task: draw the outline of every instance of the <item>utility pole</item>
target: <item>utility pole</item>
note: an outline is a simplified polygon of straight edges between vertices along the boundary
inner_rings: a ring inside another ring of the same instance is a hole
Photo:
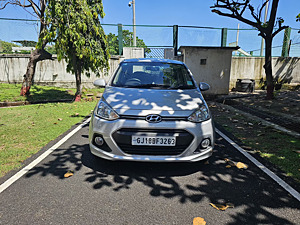
[[[236,39],[236,46],[238,46],[239,36],[239,30],[240,24],[238,24],[237,34]],[[235,54],[236,56],[238,53],[238,51],[236,51]]]
[[[129,7],[133,6],[132,7],[133,11],[133,46],[136,47],[136,25],[135,27],[136,23],[135,10],[135,0],[131,0],[133,1],[129,2]]]
[[[265,0],[267,1],[265,8],[266,6],[265,10],[264,21],[264,23],[266,23],[268,12],[268,8],[269,0]],[[264,43],[264,39],[262,37],[261,45],[260,56],[263,56]]]

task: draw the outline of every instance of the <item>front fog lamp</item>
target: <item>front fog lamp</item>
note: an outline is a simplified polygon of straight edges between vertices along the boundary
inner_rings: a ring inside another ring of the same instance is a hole
[[[192,122],[200,122],[210,119],[210,116],[209,111],[206,105],[201,105],[197,110],[188,117],[188,120]]]
[[[204,149],[205,149],[210,146],[210,139],[206,138],[207,139],[203,139],[200,145],[201,148]]]
[[[108,120],[115,120],[119,118],[119,116],[106,102],[102,101],[100,101],[97,108],[96,107],[96,112],[95,114],[101,118]]]
[[[102,137],[98,136],[96,137],[95,137],[94,141],[96,145],[101,146],[104,144],[104,141]]]

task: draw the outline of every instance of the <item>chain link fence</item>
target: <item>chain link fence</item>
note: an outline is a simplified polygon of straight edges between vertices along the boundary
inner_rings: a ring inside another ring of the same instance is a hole
[[[18,41],[38,41],[39,21],[14,19],[0,18],[0,53],[4,54],[16,52],[21,50],[13,50],[17,47],[21,47],[21,45]],[[140,47],[146,48],[145,55],[147,57],[153,57],[164,58],[164,48],[174,48],[174,26],[136,25],[136,29],[137,37],[143,41],[144,45]],[[222,32],[222,28],[187,26],[178,26],[177,47],[184,46],[221,46]],[[253,56],[264,56],[264,49],[261,54],[262,38],[258,35],[258,31],[254,29],[227,29],[226,36],[226,46],[239,46],[240,48]],[[297,29],[291,29],[290,36],[290,41],[288,44],[288,56],[293,57],[300,57],[300,34]],[[287,35],[283,30],[273,39],[273,56],[281,56],[282,52],[284,36]],[[111,33],[118,37],[118,24],[102,24],[103,27],[106,34]],[[133,27],[132,25],[122,25],[122,30],[127,30],[132,33]],[[132,45],[132,38],[129,33],[129,41],[127,41],[124,47]],[[238,52],[232,53],[237,56],[245,56]],[[23,53],[30,53],[30,51],[26,51]]]

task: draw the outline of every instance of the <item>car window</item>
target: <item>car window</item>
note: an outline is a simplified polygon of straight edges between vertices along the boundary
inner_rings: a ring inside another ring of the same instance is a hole
[[[148,63],[140,62],[133,62],[127,63],[125,62],[121,64],[114,77],[111,84],[112,86],[132,88],[146,88],[179,89],[192,89],[196,88],[193,80],[187,69],[184,65],[180,64],[165,63],[157,62],[146,62]]]

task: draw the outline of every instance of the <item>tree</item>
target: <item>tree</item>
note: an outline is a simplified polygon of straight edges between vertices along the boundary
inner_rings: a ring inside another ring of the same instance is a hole
[[[18,47],[18,45],[11,43],[0,40],[0,52],[7,53],[12,53],[12,47]]]
[[[119,53],[119,38],[115,34],[109,33],[107,37],[108,43],[109,53],[112,55],[118,55]],[[128,30],[122,30],[123,40],[123,46],[127,47],[132,46],[133,38],[133,32],[131,32]],[[136,39],[137,47],[141,47],[145,48],[145,52],[148,53],[152,52],[151,51],[146,45],[143,40],[136,37]]]
[[[283,20],[282,18],[276,18],[277,11],[279,0],[272,0],[271,12],[269,18],[266,23],[262,22],[263,18],[262,13],[266,6],[271,0],[266,0],[262,5],[255,10],[254,6],[250,3],[254,1],[248,0],[216,0],[216,3],[210,8],[214,9],[211,11],[219,15],[228,17],[236,19],[249,25],[256,28],[259,32],[259,36],[261,36],[265,41],[265,63],[264,67],[266,76],[267,86],[267,99],[274,99],[274,80],[272,72],[272,42],[274,37],[281,31],[289,26],[282,26]],[[252,20],[247,18],[247,12],[249,12]],[[274,30],[275,26],[278,28]]]
[[[98,76],[102,70],[109,67],[108,62],[109,57],[106,36],[100,22],[99,17],[103,18],[104,16],[102,0],[48,0],[49,2],[46,18],[47,23],[51,24],[49,31],[45,37],[49,42],[55,41],[55,46],[57,53],[58,60],[66,59],[67,65],[67,71],[75,73],[77,91],[75,95],[77,100],[80,100],[82,91],[81,80],[81,75],[84,70],[88,76],[90,71],[94,71]]]
[[[14,41],[12,42],[19,43],[24,47],[35,47],[37,43],[36,41],[21,40],[17,41]]]
[[[35,16],[40,20],[39,43],[40,43],[34,51],[30,55],[29,61],[27,67],[26,72],[23,79],[22,86],[20,94],[24,96],[30,94],[30,89],[35,72],[37,62],[48,59],[52,59],[52,55],[45,50],[45,47],[48,41],[44,38],[46,33],[47,33],[48,25],[45,21],[45,13],[47,2],[47,0],[35,0],[37,1],[31,0],[1,0],[0,10],[5,8],[8,4],[19,6],[25,9],[30,9],[30,13]]]

